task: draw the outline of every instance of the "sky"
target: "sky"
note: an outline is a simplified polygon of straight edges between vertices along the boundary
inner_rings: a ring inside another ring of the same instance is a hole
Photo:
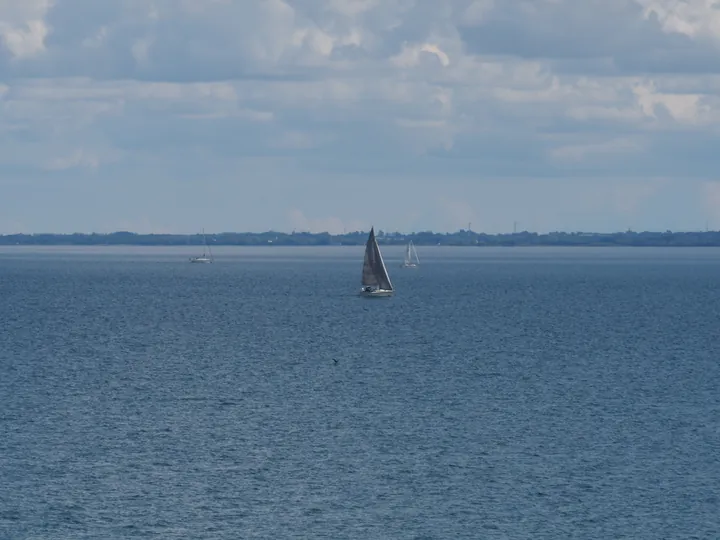
[[[0,0],[0,234],[52,232],[164,232],[300,230],[337,232],[376,229],[399,231],[470,229],[490,233],[518,230],[545,231],[697,230],[720,229],[720,10],[709,0],[132,0]]]

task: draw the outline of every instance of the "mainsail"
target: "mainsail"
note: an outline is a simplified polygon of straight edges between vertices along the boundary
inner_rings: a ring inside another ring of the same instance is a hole
[[[362,286],[372,286],[387,290],[394,290],[389,277],[376,240],[373,227],[371,230],[366,245],[362,276]]]

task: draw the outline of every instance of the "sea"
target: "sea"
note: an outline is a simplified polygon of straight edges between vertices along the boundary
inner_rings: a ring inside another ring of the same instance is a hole
[[[359,298],[363,247],[216,247],[214,264],[189,264],[192,247],[0,247],[0,539],[293,539],[720,539],[720,249],[710,248],[490,248],[418,247],[419,268],[401,269],[402,247],[381,247],[397,294],[391,298]]]

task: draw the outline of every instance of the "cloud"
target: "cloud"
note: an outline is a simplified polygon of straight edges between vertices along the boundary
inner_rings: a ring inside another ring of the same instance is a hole
[[[533,177],[547,187],[546,212],[582,222],[584,216],[565,207],[583,207],[599,182],[617,184],[616,197],[606,188],[601,216],[609,223],[621,212],[638,212],[662,199],[669,187],[646,191],[656,178],[680,177],[695,196],[695,211],[710,211],[699,201],[706,182],[716,179],[720,110],[719,18],[710,2],[657,0],[503,0],[454,0],[440,3],[415,0],[153,0],[28,0],[0,3],[0,167],[4,183],[31,185],[49,176],[74,179],[63,196],[68,200],[102,180],[106,189],[132,185],[178,196],[174,204],[191,206],[212,182],[218,193],[233,193],[249,227],[274,226],[265,220],[288,222],[286,208],[301,208],[310,215],[383,222],[382,213],[393,213],[396,228],[465,226],[468,220],[490,227],[507,222],[500,212],[485,220],[488,209],[466,197],[479,192],[488,199],[507,193],[525,197],[512,183]],[[347,191],[392,194],[370,210],[357,197],[347,201]],[[338,227],[330,218],[307,218],[294,216],[299,225]],[[165,208],[168,225],[176,218],[183,229],[196,229]],[[225,230],[240,226],[228,217]],[[553,223],[539,214],[536,223]],[[398,212],[398,203],[414,209]]]
[[[20,60],[36,56],[45,51],[45,42],[50,30],[45,18],[52,5],[51,0],[24,0],[20,2],[5,1],[0,3],[0,39],[5,50],[12,60]]]
[[[76,168],[87,168],[93,170],[97,169],[100,165],[102,161],[101,157],[82,148],[79,148],[66,155],[53,159],[45,165],[45,168],[50,171],[66,170]]]
[[[424,59],[424,54],[428,54],[434,57],[443,67],[447,67],[450,63],[450,58],[438,45],[430,43],[424,43],[413,45],[405,45],[399,54],[391,58],[391,62],[400,67],[413,67],[419,65]]]
[[[706,0],[688,0],[681,2],[670,0],[637,0],[639,5],[643,6],[643,13],[646,18],[656,20],[665,33],[685,35],[692,38],[699,37],[707,37],[713,39],[717,39],[720,28],[720,13],[718,13],[714,2]]]
[[[567,164],[580,163],[587,163],[591,160],[605,160],[621,154],[638,152],[642,150],[642,142],[632,138],[621,137],[613,140],[603,140],[596,142],[575,143],[564,146],[560,146],[553,149],[552,156],[559,162]]]

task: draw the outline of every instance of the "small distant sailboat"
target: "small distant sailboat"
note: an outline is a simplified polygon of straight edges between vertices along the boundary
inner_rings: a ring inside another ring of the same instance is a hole
[[[204,230],[203,228],[203,243],[204,247],[202,256],[196,257],[192,257],[188,260],[192,263],[204,263],[206,264],[215,262],[210,248],[207,242]]]
[[[404,261],[401,267],[406,268],[414,268],[419,266],[419,258],[416,249],[411,239],[406,247]]]
[[[382,257],[374,232],[372,227],[366,244],[362,275],[362,288],[359,295],[366,297],[388,297],[393,295],[394,290]]]

